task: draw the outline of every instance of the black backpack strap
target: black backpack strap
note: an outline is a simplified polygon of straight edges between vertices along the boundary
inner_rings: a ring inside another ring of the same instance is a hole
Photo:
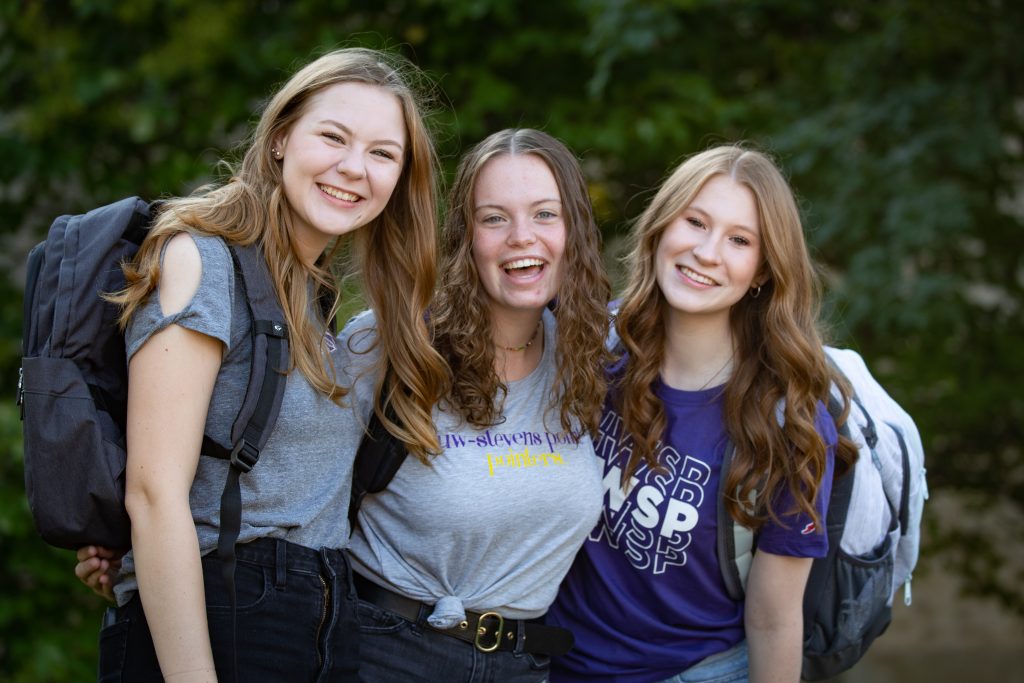
[[[366,493],[377,493],[385,489],[408,455],[408,449],[386,429],[374,410],[358,449],[354,463],[352,489],[349,509],[350,535],[356,523],[358,512]],[[386,417],[393,421],[398,421],[391,404],[387,403],[384,408]]]
[[[283,398],[290,358],[287,327],[262,251],[258,245],[243,246],[231,245],[230,250],[234,262],[237,285],[242,287],[251,317],[252,358],[248,385],[243,402],[231,430],[231,449],[204,435],[202,450],[204,455],[228,459],[230,463],[221,501],[217,555],[222,563],[222,575],[230,597],[234,642],[236,601],[234,575],[236,562],[235,547],[240,531],[241,515],[240,475],[249,471],[255,466],[276,422]],[[233,648],[237,673],[237,647]]]

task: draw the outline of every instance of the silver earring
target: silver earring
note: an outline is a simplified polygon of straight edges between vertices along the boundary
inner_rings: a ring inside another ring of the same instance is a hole
[[[276,159],[280,159],[282,155],[280,151],[276,148],[272,148],[272,151],[271,149],[273,155]]]
[[[751,298],[758,298],[760,294],[762,289],[762,285],[756,285],[755,287],[750,289],[750,294]]]

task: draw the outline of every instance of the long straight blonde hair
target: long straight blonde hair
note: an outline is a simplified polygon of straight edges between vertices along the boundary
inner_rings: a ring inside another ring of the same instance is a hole
[[[338,243],[314,265],[304,263],[297,250],[279,161],[274,158],[271,144],[303,115],[311,99],[323,89],[338,83],[355,82],[378,86],[394,94],[400,102],[409,143],[398,184],[380,215],[352,235],[367,298],[377,314],[381,349],[376,410],[388,428],[417,455],[440,450],[430,415],[447,379],[446,364],[432,347],[424,319],[436,279],[437,157],[413,87],[422,76],[409,62],[395,55],[360,47],[330,51],[299,70],[270,98],[245,149],[240,165],[225,184],[201,188],[192,195],[165,201],[149,235],[133,262],[125,266],[128,287],[110,298],[122,306],[122,326],[159,283],[161,250],[168,239],[181,231],[217,236],[239,245],[260,244],[289,328],[292,366],[300,371],[316,390],[339,404],[349,390],[336,383],[333,367],[324,352],[324,333],[332,333],[326,321],[311,313],[325,296],[332,300],[331,318],[341,302],[338,285],[329,271],[329,263]],[[390,402],[398,420],[388,420],[382,407]]]
[[[833,380],[845,391],[847,385],[829,368],[818,329],[818,287],[792,190],[773,161],[763,154],[739,145],[723,145],[692,156],[671,173],[633,227],[632,248],[627,258],[629,277],[616,322],[628,358],[619,396],[619,408],[634,449],[623,476],[625,483],[641,464],[658,467],[656,447],[667,426],[664,406],[651,389],[660,372],[666,340],[663,323],[666,301],[655,278],[655,252],[667,226],[690,204],[708,180],[721,174],[749,188],[755,198],[761,230],[764,283],[756,296],[746,295],[729,311],[736,352],[736,366],[724,389],[726,431],[737,452],[723,490],[736,493],[727,497],[726,508],[735,520],[753,529],[779,514],[770,504],[782,489],[788,489],[799,507],[823,529],[813,504],[826,469],[826,446],[814,425],[820,402],[827,402]],[[836,451],[836,472],[844,472],[856,459],[856,448],[842,437]],[[746,503],[755,491],[761,504],[752,510]],[[784,424],[780,425],[775,410],[784,405]]]

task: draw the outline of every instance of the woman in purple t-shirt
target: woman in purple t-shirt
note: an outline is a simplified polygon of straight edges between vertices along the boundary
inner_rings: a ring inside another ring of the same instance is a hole
[[[548,619],[575,632],[576,648],[555,663],[552,681],[799,681],[802,640],[802,596],[813,559],[827,553],[823,527],[835,459],[842,470],[854,457],[853,445],[839,439],[824,406],[832,378],[817,330],[813,272],[793,194],[775,164],[760,152],[729,144],[690,157],[669,176],[634,227],[628,282],[616,319],[620,359],[611,370],[612,388],[605,405],[597,451],[604,464],[606,493],[603,516],[578,556]],[[758,546],[750,568],[745,602],[731,599],[726,591],[716,549],[717,519],[724,514],[757,531]],[[729,442],[736,447],[733,462],[722,483],[722,458]]]

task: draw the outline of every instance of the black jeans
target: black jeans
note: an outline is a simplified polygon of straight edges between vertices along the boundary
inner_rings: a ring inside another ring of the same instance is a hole
[[[381,608],[370,602],[360,601],[358,606],[362,645],[361,671],[365,683],[543,683],[548,681],[550,657],[522,651],[521,645],[514,651],[481,652],[471,644],[431,629],[423,625],[427,614],[421,614],[420,621],[412,622],[393,612]]]
[[[348,561],[341,550],[318,550],[275,539],[262,539],[236,547],[237,642],[232,642],[232,612],[226,588],[221,576],[221,562],[211,554],[202,559],[209,631],[219,681],[235,681],[234,661],[237,653],[237,681],[306,681],[313,682],[358,681],[359,654],[355,591]],[[100,631],[99,682],[162,681],[139,594],[116,612],[116,622]]]

